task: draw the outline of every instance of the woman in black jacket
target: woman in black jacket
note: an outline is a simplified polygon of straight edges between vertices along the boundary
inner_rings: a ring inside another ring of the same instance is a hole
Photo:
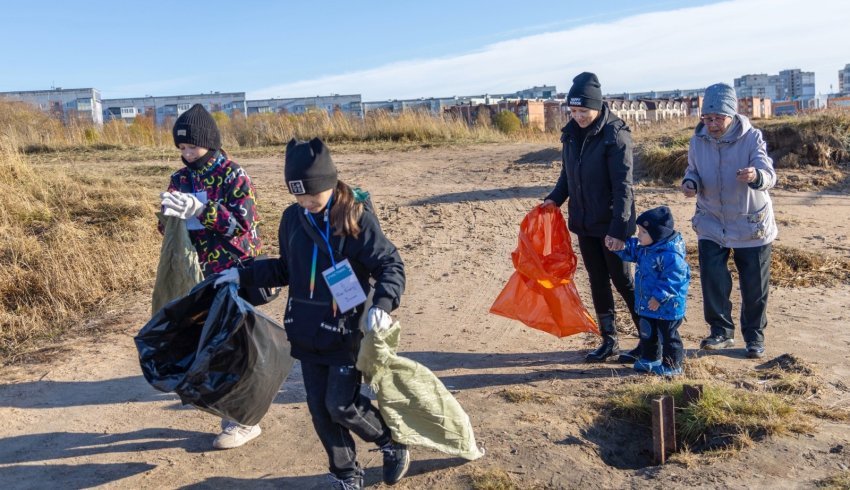
[[[577,235],[582,259],[589,276],[592,299],[603,341],[600,347],[586,356],[587,362],[601,362],[619,354],[621,362],[635,362],[639,349],[620,353],[617,338],[614,300],[611,286],[612,282],[628,307],[633,321],[638,327],[638,319],[634,310],[634,284],[630,267],[612,252],[624,249],[624,241],[635,233],[635,210],[632,183],[632,142],[629,128],[623,121],[613,114],[602,100],[601,86],[595,74],[584,72],[574,78],[568,97],[571,119],[563,129],[561,138],[563,167],[555,188],[545,199],[544,206],[560,206],[568,200],[568,228]]]
[[[237,282],[243,286],[275,287],[287,285],[289,293],[284,318],[284,324],[294,357],[300,360],[309,409],[315,429],[327,453],[331,475],[339,488],[358,489],[362,487],[362,472],[356,460],[353,432],[365,441],[376,443],[383,453],[385,483],[394,484],[403,477],[409,465],[409,453],[404,445],[395,443],[379,412],[369,399],[360,394],[361,374],[355,366],[362,334],[358,324],[365,313],[367,329],[389,328],[392,323],[390,312],[397,308],[405,285],[404,266],[396,248],[384,235],[365,192],[350,187],[339,180],[328,149],[319,138],[306,142],[289,141],[285,158],[285,179],[289,190],[298,200],[283,212],[279,229],[280,258],[257,260],[249,268],[226,271],[219,282]],[[372,289],[371,306],[367,309],[367,293]]]

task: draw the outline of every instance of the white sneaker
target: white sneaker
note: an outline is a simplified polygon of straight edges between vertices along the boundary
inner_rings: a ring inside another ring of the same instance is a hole
[[[217,449],[229,449],[239,447],[247,443],[261,434],[261,430],[259,425],[249,426],[242,425],[232,421],[226,421],[222,420],[223,430],[213,441],[213,447]]]

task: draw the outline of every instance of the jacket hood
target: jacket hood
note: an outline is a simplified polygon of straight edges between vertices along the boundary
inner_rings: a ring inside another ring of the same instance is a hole
[[[648,251],[659,252],[667,250],[677,254],[684,258],[686,253],[683,239],[680,232],[676,232],[666,239],[659,242],[655,242],[644,248]]]
[[[733,118],[733,122],[727,133],[717,140],[717,141],[726,143],[736,141],[744,136],[752,127],[750,120],[745,116],[737,113]],[[708,132],[704,122],[699,122],[695,128],[694,132],[696,136],[707,139],[716,140]]]

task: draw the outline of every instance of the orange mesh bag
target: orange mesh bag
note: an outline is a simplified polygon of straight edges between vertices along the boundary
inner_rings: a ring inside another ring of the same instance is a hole
[[[490,309],[491,313],[518,320],[531,327],[561,337],[583,332],[599,333],[596,324],[583,305],[572,280],[578,260],[572,250],[570,237],[560,208],[537,206],[526,215],[521,224],[517,249],[512,254],[512,260],[516,270]]]

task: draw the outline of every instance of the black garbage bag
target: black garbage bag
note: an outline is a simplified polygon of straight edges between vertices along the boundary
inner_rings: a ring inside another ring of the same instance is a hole
[[[235,285],[217,288],[212,285],[217,276],[211,276],[193,288],[185,297],[172,301],[155,314],[136,336],[135,340],[144,377],[152,386],[161,391],[178,393],[183,404],[191,404],[200,409],[245,425],[256,425],[266,413],[293,365],[289,344],[283,327],[254,308],[239,296]]]

